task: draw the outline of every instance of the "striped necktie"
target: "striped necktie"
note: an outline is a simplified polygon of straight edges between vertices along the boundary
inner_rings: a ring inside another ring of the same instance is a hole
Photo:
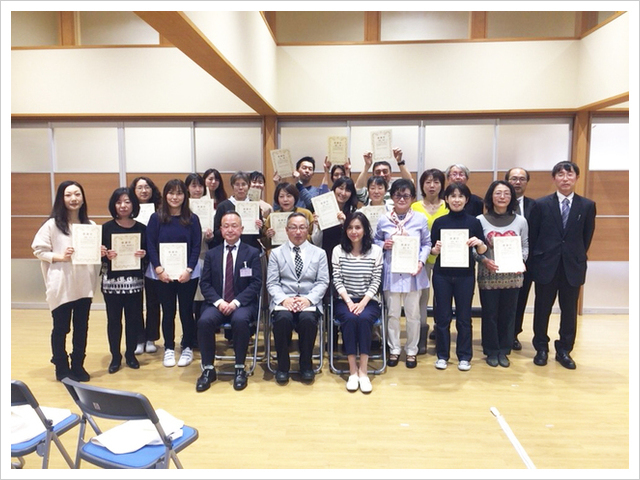
[[[568,198],[565,198],[562,202],[561,214],[563,226],[563,228],[566,228],[568,218],[570,209],[570,203]]]
[[[303,262],[300,253],[300,247],[298,246],[294,246],[293,249],[295,253],[295,270],[297,278],[300,279],[301,274],[303,269]]]

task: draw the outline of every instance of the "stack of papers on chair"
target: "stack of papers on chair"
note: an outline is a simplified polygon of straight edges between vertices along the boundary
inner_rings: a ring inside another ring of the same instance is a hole
[[[45,432],[45,428],[34,409],[29,405],[11,406],[11,443],[16,444],[29,440]],[[49,407],[40,407],[45,417],[51,420],[54,425],[71,415],[70,409],[64,409]]]

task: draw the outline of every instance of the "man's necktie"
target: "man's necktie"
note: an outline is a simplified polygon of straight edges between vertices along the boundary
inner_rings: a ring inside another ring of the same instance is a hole
[[[295,270],[297,278],[300,279],[301,274],[303,269],[303,262],[300,253],[300,248],[299,246],[295,246],[293,247],[295,254]]]
[[[561,216],[562,218],[563,228],[566,228],[566,226],[569,214],[570,207],[570,203],[568,198],[566,198],[562,201]]]
[[[520,205],[520,201],[517,202],[516,210],[516,214],[522,215],[522,211]]]
[[[226,262],[226,266],[224,286],[224,301],[229,303],[235,298],[234,287],[233,262],[233,257],[232,253],[235,248],[235,245],[229,245],[226,247],[228,251]]]

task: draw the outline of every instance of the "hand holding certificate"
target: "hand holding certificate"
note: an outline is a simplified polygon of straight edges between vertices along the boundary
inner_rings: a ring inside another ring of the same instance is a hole
[[[520,273],[526,271],[522,256],[522,251],[521,236],[493,236],[493,241],[495,262],[498,266],[498,273]]]
[[[332,165],[343,165],[347,163],[348,155],[348,138],[339,136],[328,137],[328,154],[327,156]]]
[[[278,150],[271,150],[270,152],[273,164],[274,171],[278,173],[281,178],[291,177],[293,176],[294,168],[289,149],[280,149]]]
[[[331,191],[324,194],[311,198],[315,214],[317,214],[319,227],[321,230],[325,230],[334,226],[340,225],[340,221],[338,218],[338,214],[340,211],[334,192]]]
[[[282,245],[287,242],[288,238],[286,231],[286,227],[288,218],[291,214],[290,212],[274,212],[269,216],[270,228],[274,229],[275,235],[271,238],[271,242],[272,246]]]
[[[420,241],[419,237],[395,235],[393,238],[393,245],[391,255],[391,273],[403,273],[414,274],[418,272],[419,262]]]
[[[392,130],[384,130],[373,132],[371,134],[373,161],[388,160],[393,159],[392,142]]]
[[[74,252],[71,258],[74,265],[84,265],[101,264],[101,226],[89,224],[71,224],[72,240],[72,244]]]
[[[235,208],[236,212],[240,215],[243,227],[243,234],[255,235],[260,233],[258,227],[256,226],[256,222],[259,218],[260,211],[258,202],[246,201],[237,201]]]
[[[116,252],[117,255],[111,260],[111,270],[114,271],[139,270],[141,267],[140,258],[135,256],[135,253],[140,250],[141,238],[141,233],[134,233],[130,234],[111,234],[111,249]]]
[[[469,231],[466,229],[443,229],[441,232],[441,241],[440,266],[447,268],[469,268],[469,248],[467,244]]]
[[[180,276],[187,268],[187,243],[159,243],[159,251],[160,263],[164,270],[171,280],[178,280]]]
[[[214,217],[213,199],[205,197],[199,199],[189,198],[189,206],[191,211],[198,216],[201,225],[201,229],[204,231],[208,229],[213,231],[213,215]]]

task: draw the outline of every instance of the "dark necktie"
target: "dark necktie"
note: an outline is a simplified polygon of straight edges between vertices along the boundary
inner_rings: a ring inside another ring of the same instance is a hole
[[[300,253],[300,248],[299,246],[295,246],[293,247],[295,254],[295,270],[297,278],[300,279],[301,274],[303,269],[303,262]]]
[[[224,301],[228,303],[234,299],[235,295],[234,290],[233,261],[233,257],[232,253],[235,248],[235,245],[229,245],[226,247],[228,251],[227,255],[225,275],[224,288]]]
[[[563,228],[566,228],[566,226],[569,214],[570,206],[569,200],[570,199],[566,198],[562,201],[561,217],[562,217]]]
[[[516,208],[516,213],[520,215],[522,215],[522,211],[520,205],[520,201],[518,200]]]

